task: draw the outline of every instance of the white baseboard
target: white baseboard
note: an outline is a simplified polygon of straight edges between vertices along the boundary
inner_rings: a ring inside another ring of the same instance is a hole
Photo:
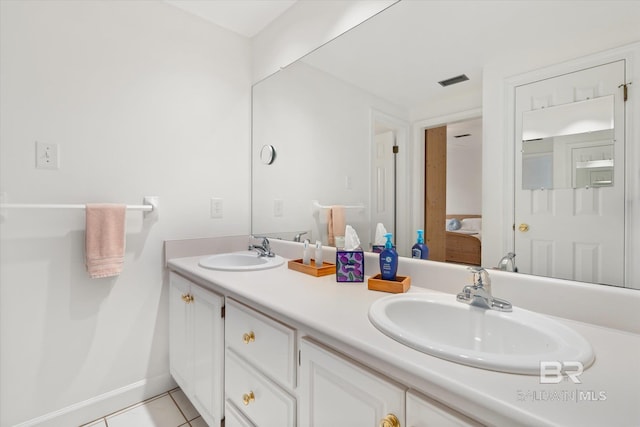
[[[77,403],[16,425],[15,427],[44,427],[79,426],[160,394],[161,394],[178,386],[168,373],[154,378],[148,378]]]

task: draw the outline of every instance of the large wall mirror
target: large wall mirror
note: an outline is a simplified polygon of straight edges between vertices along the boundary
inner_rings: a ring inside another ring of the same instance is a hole
[[[611,27],[627,33],[634,23],[621,22],[616,7],[625,16],[623,5],[609,2],[590,2],[591,8],[578,11],[572,2],[475,2],[403,1],[397,3],[348,32],[255,85],[253,89],[252,171],[252,233],[292,240],[305,239],[329,241],[333,218],[337,217],[355,228],[366,251],[374,243],[376,224],[381,223],[396,236],[400,254],[407,256],[417,228],[424,225],[424,178],[425,128],[447,125],[454,148],[461,145],[467,132],[458,120],[434,124],[433,117],[456,117],[459,112],[479,111],[472,121],[481,136],[483,93],[483,68],[510,59],[528,64],[523,72],[631,42],[638,29],[626,35],[612,36]],[[571,178],[559,185],[586,187],[615,187],[624,182],[605,183],[607,171],[615,171],[619,163],[608,166],[578,160],[567,173]],[[491,165],[485,163],[482,168],[459,167],[477,174],[455,189],[463,201],[480,198],[482,173],[491,173]],[[534,167],[541,162],[551,168],[541,153],[551,145],[543,136],[527,138],[524,163]],[[456,203],[447,192],[445,230],[454,214],[469,214],[469,224],[481,224],[481,208],[451,207]],[[520,186],[553,187],[553,178],[534,176]],[[545,32],[521,30],[523,15],[531,22],[544,22]],[[475,148],[474,154],[461,154],[469,166],[482,164],[481,151]],[[272,147],[278,153],[272,162],[262,162],[260,154],[264,146]],[[464,74],[470,79],[445,88],[437,82]],[[597,136],[598,141],[611,140],[604,127]],[[601,44],[594,48],[594,38]],[[624,181],[623,174],[615,178]]]

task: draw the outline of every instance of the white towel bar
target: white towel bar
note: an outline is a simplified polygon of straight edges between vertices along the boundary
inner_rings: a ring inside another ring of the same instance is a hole
[[[314,200],[312,202],[312,207],[315,209],[330,209],[334,206],[328,206],[320,205],[318,201]],[[336,205],[346,209],[359,209],[364,210],[365,207],[363,203],[362,205]]]
[[[85,209],[87,204],[35,204],[13,203],[0,203],[0,209]],[[142,205],[126,205],[126,209],[129,210],[142,211],[146,215],[153,212],[157,213],[158,198],[155,196],[144,197]]]
[[[31,204],[9,203],[7,204],[0,204],[0,209],[85,209],[87,205],[83,204]],[[146,205],[126,205],[126,210],[138,210],[143,211],[150,212],[154,210],[154,206],[150,204]]]

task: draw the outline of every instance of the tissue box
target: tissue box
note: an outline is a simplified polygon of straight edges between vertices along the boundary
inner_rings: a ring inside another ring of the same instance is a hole
[[[380,253],[385,249],[385,245],[383,244],[381,245],[372,245],[372,252],[376,253]],[[396,247],[397,246],[393,245],[393,249],[396,249]]]
[[[364,254],[361,248],[353,251],[338,249],[336,252],[336,282],[364,282]]]
[[[382,245],[372,245],[372,252],[377,253],[381,253],[383,249],[384,251],[385,246],[384,244]]]

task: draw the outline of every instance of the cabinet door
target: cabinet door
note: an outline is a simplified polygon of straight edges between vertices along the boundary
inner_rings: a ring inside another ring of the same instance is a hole
[[[221,313],[224,302],[223,297],[192,284],[191,290],[192,300],[191,305],[193,321],[191,327],[193,334],[193,393],[192,402],[209,425],[219,425],[222,415],[224,400],[223,395],[224,379],[223,368],[224,346],[224,325]]]
[[[226,402],[225,407],[225,422],[224,427],[255,427],[250,421],[246,419],[242,413],[231,404]]]
[[[482,425],[465,416],[433,400],[412,391],[407,392],[406,413],[407,427],[473,427]]]
[[[405,389],[378,374],[352,362],[334,352],[308,340],[302,340],[301,347],[300,398],[300,420],[299,425],[312,427],[337,426],[377,427],[382,419],[392,413],[399,421],[404,426],[405,414]]]
[[[223,417],[223,401],[224,379],[223,367],[224,359],[224,324],[221,312],[224,302],[224,298],[193,283],[172,272],[170,278],[169,306],[170,316],[170,373],[209,426],[219,426]]]
[[[188,326],[191,322],[191,308],[187,301],[191,286],[189,281],[171,272],[170,279],[169,306],[170,328],[169,333],[170,337],[170,372],[174,379],[187,395],[192,391],[188,388],[191,384],[193,374],[192,371],[193,366],[192,361],[193,355],[191,331]]]

